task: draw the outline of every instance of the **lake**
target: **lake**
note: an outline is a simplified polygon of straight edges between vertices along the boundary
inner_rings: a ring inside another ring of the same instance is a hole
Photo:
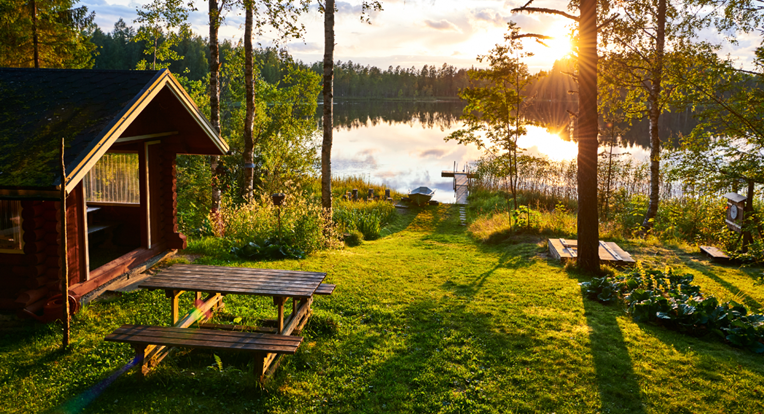
[[[339,177],[354,175],[403,193],[420,186],[427,186],[437,191],[433,199],[443,202],[455,202],[451,178],[441,178],[441,171],[457,168],[461,171],[465,165],[478,160],[483,153],[473,145],[463,146],[453,141],[445,142],[444,137],[463,126],[459,120],[464,104],[457,102],[337,102],[334,106],[334,126],[332,156],[332,174]],[[554,161],[573,160],[577,154],[577,144],[569,139],[568,117],[565,104],[558,103],[530,111],[531,116],[546,126],[529,126],[527,134],[519,139],[519,146],[526,149],[527,155],[546,156]],[[649,158],[647,122],[637,124],[622,137],[619,148],[613,152],[627,152],[636,160],[644,161]],[[667,123],[685,132],[693,126],[681,116]],[[672,131],[666,128],[662,132],[663,140],[672,135]],[[322,106],[318,106],[317,117],[320,123]]]

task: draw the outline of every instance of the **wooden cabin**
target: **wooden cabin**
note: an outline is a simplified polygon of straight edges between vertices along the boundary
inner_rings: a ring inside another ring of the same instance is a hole
[[[176,154],[222,155],[229,149],[169,70],[139,71],[29,69],[0,68],[0,242],[0,310],[38,312],[50,297],[60,293],[60,192],[62,183],[60,150],[62,137],[65,141],[66,236],[68,252],[70,293],[76,300],[141,266],[170,250],[186,248],[186,237],[178,231],[176,193]]]

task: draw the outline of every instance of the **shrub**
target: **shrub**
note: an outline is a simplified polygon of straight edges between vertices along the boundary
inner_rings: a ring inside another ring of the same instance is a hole
[[[364,238],[363,234],[359,231],[358,230],[354,230],[349,233],[344,239],[345,242],[348,246],[353,247],[360,245],[363,243]]]
[[[291,195],[289,191],[282,207],[274,206],[269,196],[265,195],[256,200],[236,206],[226,203],[221,207],[221,217],[225,225],[225,238],[230,247],[238,247],[241,254],[258,256],[254,251],[272,250],[276,247],[306,254],[335,245],[338,239],[338,235],[320,206],[309,198],[298,195]],[[281,219],[281,232],[279,226],[279,215]]]
[[[691,284],[694,275],[688,274],[678,275],[671,268],[664,271],[654,270],[645,270],[640,266],[619,276],[609,276],[595,279],[580,284],[589,298],[606,303],[618,301],[622,301],[630,315],[637,321],[659,322],[668,327],[689,334],[700,335],[712,332],[735,346],[746,348],[758,353],[763,353],[763,315],[749,314],[744,306],[733,301],[720,304],[715,297],[703,295],[699,286]]]

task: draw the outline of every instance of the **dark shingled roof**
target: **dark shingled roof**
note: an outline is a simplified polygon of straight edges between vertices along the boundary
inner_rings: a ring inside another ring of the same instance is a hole
[[[51,189],[60,183],[60,157],[61,137],[66,141],[65,160],[68,172],[80,163],[137,97],[160,75],[162,71],[70,70],[48,69],[20,69],[0,68],[0,188]]]

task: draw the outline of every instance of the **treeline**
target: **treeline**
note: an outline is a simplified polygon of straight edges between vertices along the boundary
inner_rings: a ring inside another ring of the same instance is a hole
[[[94,30],[91,38],[96,47],[93,53],[94,62],[93,69],[119,69],[124,70],[135,69],[141,60],[151,58],[143,51],[148,50],[144,41],[136,41],[137,30],[120,19],[115,25],[111,32],[105,33],[98,27]],[[181,38],[180,44],[170,47],[182,59],[175,61],[163,62],[169,64],[169,69],[175,74],[180,75],[192,81],[202,81],[209,75],[209,45],[206,38],[196,35]],[[285,52],[269,48],[255,50],[261,76],[267,83],[275,83],[284,78],[289,64],[293,64],[292,58]],[[220,44],[220,60],[223,65],[227,64],[239,46],[227,40]]]
[[[364,66],[349,60],[348,62],[337,61],[334,67],[334,98],[428,98],[432,97],[449,98],[457,98],[458,91],[468,85],[467,69],[459,69],[446,63],[438,68],[433,65],[425,65],[419,70],[415,67],[406,68],[390,66],[385,70],[369,65]],[[311,69],[318,74],[323,73],[322,62],[317,62],[311,65]]]
[[[339,61],[335,62],[334,95],[336,99],[382,98],[389,99],[408,99],[412,100],[434,98],[458,100],[458,92],[469,85],[468,75],[469,69],[455,67],[446,63],[438,67],[434,65],[424,65],[420,70],[413,66],[408,68],[390,66],[384,70],[375,66]],[[134,69],[142,59],[151,60],[151,56],[145,53],[152,49],[136,37],[138,30],[120,19],[114,26],[111,32],[105,32],[94,24],[91,39],[95,47],[93,51],[93,69]],[[575,110],[566,103],[576,103],[576,97],[568,92],[576,89],[575,81],[565,72],[573,72],[573,62],[566,60],[556,61],[550,71],[545,71],[528,88],[526,94],[541,105],[559,104],[555,123],[559,124],[563,118],[560,114],[567,114],[566,109]],[[197,35],[185,36],[171,48],[182,59],[175,61],[164,62],[172,72],[193,81],[201,81],[209,74],[209,46],[206,38]],[[310,70],[320,75],[324,72],[322,62],[307,64],[293,59],[287,51],[270,48],[257,50],[256,57],[262,78],[269,83],[275,83],[283,79],[288,64]],[[221,62],[224,66],[238,45],[227,39],[220,44]]]

